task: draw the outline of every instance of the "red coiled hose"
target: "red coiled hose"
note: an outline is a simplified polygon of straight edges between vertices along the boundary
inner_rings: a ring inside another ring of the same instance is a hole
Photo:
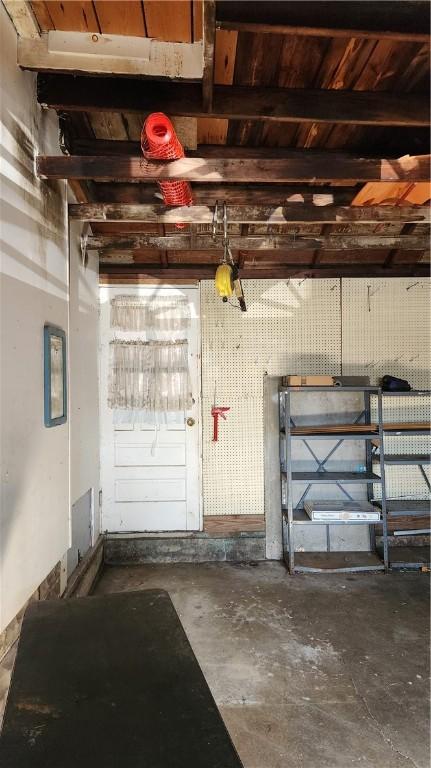
[[[185,157],[183,148],[168,117],[163,113],[151,113],[145,121],[141,134],[141,146],[145,159],[174,160]],[[183,181],[158,181],[165,205],[184,206],[192,204],[192,193],[190,183]],[[182,228],[185,224],[178,224],[175,226]]]

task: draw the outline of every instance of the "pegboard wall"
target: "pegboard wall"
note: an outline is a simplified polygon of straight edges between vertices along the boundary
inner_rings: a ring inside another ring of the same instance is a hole
[[[246,280],[243,285],[247,304],[247,313],[243,313],[235,306],[224,304],[215,294],[213,281],[201,282],[203,450],[203,483],[204,515],[264,514],[263,434],[263,382],[265,374],[280,376],[288,372],[339,374],[341,362],[340,289],[339,279],[313,281],[309,280],[274,281]],[[214,401],[214,391],[217,405],[230,407],[226,422],[219,420],[219,442],[212,442],[212,428],[211,407]]]
[[[205,515],[264,514],[263,411],[263,375],[281,376],[289,373],[320,374],[369,375],[372,384],[386,373],[409,379],[414,388],[429,388],[430,312],[430,284],[428,280],[402,279],[329,279],[277,281],[249,280],[243,281],[248,313],[241,313],[238,308],[222,303],[215,293],[213,281],[202,281],[201,289],[203,449],[203,494]],[[429,399],[398,399],[384,404],[387,421],[420,420],[427,418]],[[423,497],[423,481],[413,467],[411,472],[388,472],[389,496]],[[215,392],[216,405],[230,406],[226,422],[219,420],[219,442],[212,443],[212,419],[210,414]],[[396,437],[386,441],[386,451],[421,450],[417,441],[425,438],[397,438],[404,443],[390,444]],[[408,485],[400,489],[401,476]]]
[[[368,374],[372,383],[378,383],[383,375],[389,374],[408,380],[414,389],[430,389],[430,328],[431,314],[430,295],[431,281],[412,278],[393,279],[370,279],[364,280],[342,279],[343,352],[342,357],[344,375]],[[414,466],[386,466],[386,492],[388,498],[427,498],[427,487],[419,468]],[[405,422],[430,421],[431,397],[403,397],[383,397],[384,418],[385,422]],[[430,439],[426,436],[386,436],[385,441],[385,453],[408,453],[425,454],[430,451]],[[376,499],[380,496],[381,486],[373,486]],[[374,408],[373,419],[377,415]],[[424,470],[429,474],[429,466]]]

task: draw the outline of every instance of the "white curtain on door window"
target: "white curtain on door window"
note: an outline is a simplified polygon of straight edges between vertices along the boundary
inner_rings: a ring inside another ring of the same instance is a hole
[[[173,413],[184,412],[192,406],[191,385],[188,366],[188,340],[172,341],[135,341],[113,340],[110,345],[111,358],[108,403],[109,407],[122,412],[117,414],[117,421],[148,421],[145,415],[159,413]]]
[[[124,295],[120,295],[113,298],[111,302],[111,327],[124,331],[143,331],[150,334],[154,331],[168,332],[177,331],[186,331],[190,324],[190,308],[187,298],[181,295],[167,296],[144,297]]]

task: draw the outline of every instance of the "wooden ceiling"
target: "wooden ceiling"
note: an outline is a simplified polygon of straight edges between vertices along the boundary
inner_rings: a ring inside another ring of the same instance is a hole
[[[213,162],[246,162],[273,161],[265,173],[238,182],[231,168],[222,172],[217,184],[201,179],[192,183],[195,204],[212,207],[216,199],[234,205],[285,205],[299,194],[306,205],[317,194],[333,194],[332,205],[349,206],[363,185],[359,171],[352,177],[337,171],[349,157],[372,156],[379,158],[426,155],[429,151],[429,5],[425,2],[337,2],[216,2],[215,7],[214,59],[208,63],[214,88],[208,97],[212,104],[201,98],[201,84],[162,82],[144,78],[100,77],[48,72],[38,74],[39,102],[57,109],[61,117],[65,150],[72,155],[123,157],[140,154],[139,140],[142,124],[149,111],[158,110],[186,119],[191,156]],[[429,225],[408,218],[360,223],[347,219],[339,223],[318,221],[318,205],[316,218],[264,225],[252,218],[231,224],[230,232],[236,237],[234,253],[246,276],[357,274],[425,274]],[[100,250],[103,275],[133,273],[164,279],[210,276],[221,252],[204,246],[211,228],[208,223],[191,223],[181,233],[155,210],[151,220],[92,221],[93,239],[111,237],[111,248]],[[91,2],[31,2],[40,31],[59,30],[146,37],[172,42],[191,43],[202,40],[202,0],[175,1],[95,0]],[[154,179],[98,174],[86,177],[69,175],[80,203],[160,204]],[[287,163],[296,157],[318,162],[322,152],[334,171],[321,178],[312,172],[292,180],[274,181],[275,162]],[[253,249],[252,236],[270,239],[268,246]],[[346,246],[333,248],[335,237],[352,238]],[[411,183],[429,178],[429,170],[424,175],[401,177]],[[368,236],[369,240],[355,247],[355,235]],[[165,248],[163,238],[171,234],[178,239]],[[307,236],[302,250],[293,240]],[[136,235],[156,235],[147,242]]]

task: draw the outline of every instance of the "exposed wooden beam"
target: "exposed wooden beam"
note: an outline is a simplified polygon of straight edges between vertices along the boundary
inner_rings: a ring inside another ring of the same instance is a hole
[[[96,75],[109,74],[190,79],[201,79],[203,74],[202,42],[190,43],[166,42],[149,38],[84,32],[51,30],[36,39],[20,38],[18,45],[18,65],[24,69],[43,71],[92,73]]]
[[[228,206],[227,211],[229,223],[280,225],[291,223],[354,223],[374,224],[382,222],[409,223],[431,223],[431,211],[429,206],[323,206],[295,203],[290,205],[280,206],[250,206],[244,205]],[[134,222],[168,224],[182,223],[199,224],[211,224],[214,213],[214,207],[199,205],[174,208],[162,205],[139,205],[115,203],[92,203],[85,205],[69,204],[69,218],[92,222]]]
[[[32,41],[30,44],[35,44],[40,35],[38,24],[32,10],[30,2],[23,0],[2,0],[7,12],[10,17],[13,24],[20,39]]]
[[[411,42],[420,43],[429,41],[429,33],[423,32],[407,32],[392,30],[374,30],[341,28],[337,29],[328,27],[296,26],[281,24],[259,23],[235,21],[228,21],[222,22],[216,21],[216,29],[251,33],[256,34],[266,34],[315,37],[331,38],[380,39],[403,42]]]
[[[386,257],[384,263],[384,267],[388,268],[391,267],[399,252],[399,248],[395,248],[390,250],[390,251]],[[414,224],[406,223],[404,227],[402,228],[401,233],[403,236],[411,234],[414,230]]]
[[[81,180],[71,179],[68,183],[75,197],[79,204],[87,204],[91,201],[91,196],[89,192],[88,186],[91,182],[79,181]]]
[[[346,266],[342,264],[336,265],[314,267],[294,264],[273,267],[255,268],[244,268],[241,273],[241,279],[277,279],[300,278],[369,277],[402,277],[417,276],[426,277],[429,273],[429,266],[421,263],[416,263],[412,265],[397,265],[390,269],[386,269],[381,266],[371,265]],[[107,276],[146,278],[160,278],[168,281],[189,279],[194,280],[213,279],[217,265],[209,266],[172,266],[168,268],[160,268],[156,266],[135,263],[135,264],[112,265],[100,264],[100,277],[102,281]]]
[[[390,5],[390,14],[387,3],[368,2],[363,0],[356,2],[316,2],[309,0],[305,3],[284,1],[280,2],[223,2],[217,5],[217,28],[231,30],[290,35],[302,35],[334,38],[334,37],[396,40],[408,42],[427,42],[430,23],[429,3],[425,2],[412,2],[408,0],[398,0]]]
[[[234,235],[230,237],[230,244],[233,249],[248,250],[283,250],[288,251],[321,250],[369,250],[379,249],[426,250],[429,245],[429,238],[423,235],[389,236],[368,234],[364,235],[353,235],[335,234],[322,236],[272,235],[243,237]],[[159,250],[222,250],[221,240],[213,241],[208,234],[198,235],[192,240],[189,234],[178,234],[163,236],[145,234],[111,235],[90,236],[87,241],[87,249],[104,251],[127,252],[149,248]]]
[[[278,205],[297,202],[318,205],[349,205],[356,195],[358,190],[354,187],[345,186],[308,186],[304,184],[292,185],[272,184],[202,184],[194,183],[193,188],[193,199],[195,204],[212,205],[218,200],[233,204],[262,205]],[[160,193],[155,185],[140,183],[102,182],[93,184],[94,194],[93,199],[102,202],[110,202],[144,204],[154,204],[160,201]]]
[[[319,182],[344,181],[352,183],[374,181],[425,181],[430,179],[430,155],[406,156],[397,160],[352,158],[343,158],[339,161],[334,155],[316,157],[307,155],[306,149],[303,156],[286,160],[229,159],[223,160],[199,158],[185,158],[167,163],[163,162],[147,161],[142,157],[64,156],[37,156],[37,172],[40,178],[68,179],[73,178],[100,180],[132,180],[141,181],[184,180],[206,183],[232,182],[236,183],[257,182],[285,183],[294,182]]]
[[[315,90],[241,86],[214,86],[212,108],[209,113],[203,108],[200,84],[145,81],[134,79],[76,77],[65,75],[38,75],[38,100],[42,105],[65,111],[85,111],[89,112],[108,111],[136,112],[143,114],[154,111],[164,111],[173,116],[208,117],[236,120],[295,122],[303,121],[369,125],[426,126],[430,124],[429,97],[425,94],[332,90]]]
[[[213,95],[214,73],[215,37],[215,0],[203,0],[203,64],[202,91],[203,109],[208,113],[212,112]]]
[[[187,157],[221,158],[246,159],[290,159],[303,156],[305,149],[297,148],[254,146],[215,145],[199,144],[196,149],[187,149]],[[139,141],[105,139],[90,137],[73,137],[68,127],[68,137],[70,149],[70,154],[79,155],[118,155],[135,156],[141,154],[141,146]],[[311,148],[306,151],[309,156],[317,157],[322,156],[327,157],[331,155],[338,160],[344,157],[348,158],[355,157],[354,153],[331,149],[326,150]],[[367,157],[366,153],[360,156]]]

